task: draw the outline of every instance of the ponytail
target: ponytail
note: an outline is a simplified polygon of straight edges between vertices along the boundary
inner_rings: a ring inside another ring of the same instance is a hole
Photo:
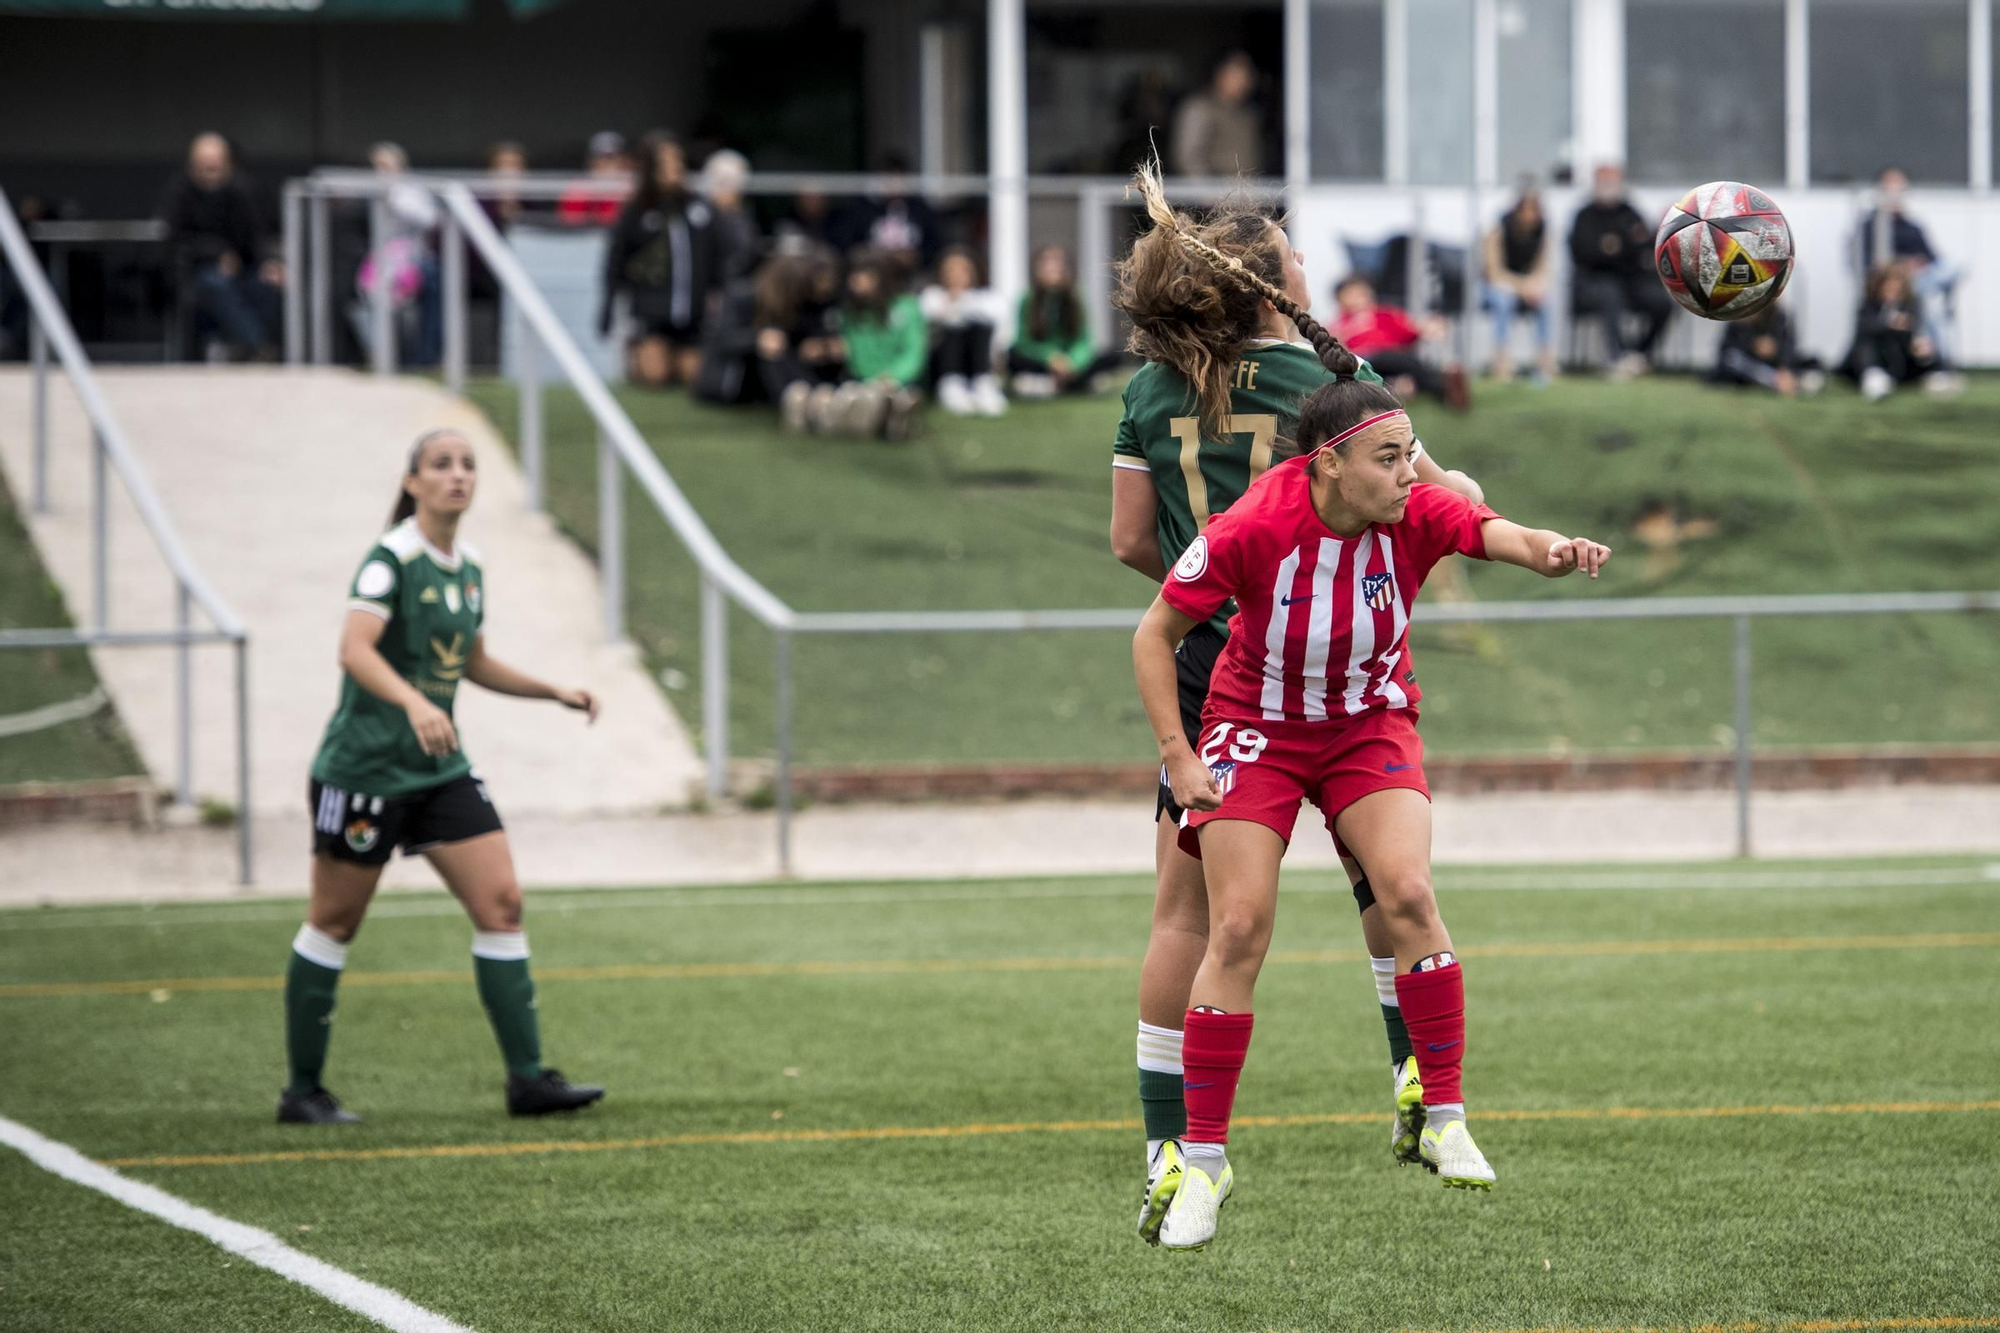
[[[1280,271],[1263,235],[1277,223],[1264,214],[1242,209],[1213,215],[1200,224],[1167,203],[1157,155],[1138,166],[1134,183],[1155,226],[1121,267],[1121,290],[1116,305],[1134,320],[1133,351],[1171,364],[1197,387],[1203,434],[1219,435],[1234,365],[1257,325],[1256,304],[1245,309],[1199,277],[1223,277],[1234,292],[1269,304],[1288,317],[1311,344],[1324,367],[1337,377],[1355,377],[1363,363],[1332,332],[1295,303],[1270,276]],[[1225,312],[1236,317],[1230,327],[1218,328],[1216,318]]]

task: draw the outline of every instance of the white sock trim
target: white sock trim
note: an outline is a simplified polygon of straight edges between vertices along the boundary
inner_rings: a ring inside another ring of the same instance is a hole
[[[1396,959],[1392,956],[1387,958],[1371,957],[1371,966],[1374,976],[1379,1002],[1386,1007],[1399,1008],[1400,1004],[1395,987]]]
[[[307,924],[303,924],[293,942],[293,951],[308,961],[327,969],[342,970],[349,946]]]
[[[474,957],[494,961],[526,961],[530,956],[528,943],[525,931],[476,931],[472,939],[471,952]]]
[[[1178,1075],[1183,1074],[1183,1031],[1147,1024],[1142,1020],[1138,1022],[1137,1041],[1137,1064],[1139,1070]]]

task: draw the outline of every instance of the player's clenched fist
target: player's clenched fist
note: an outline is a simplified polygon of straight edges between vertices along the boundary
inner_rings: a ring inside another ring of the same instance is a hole
[[[1585,538],[1563,538],[1552,544],[1548,554],[1549,573],[1556,578],[1580,569],[1594,579],[1602,566],[1612,555],[1609,547]]]

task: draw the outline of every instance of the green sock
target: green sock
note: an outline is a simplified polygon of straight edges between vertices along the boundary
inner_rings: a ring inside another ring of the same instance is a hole
[[[1400,1069],[1404,1062],[1413,1055],[1413,1048],[1399,1006],[1380,1005],[1393,1066]]]
[[[336,1001],[336,990],[345,960],[346,946],[308,925],[300,927],[289,962],[285,992],[286,1037],[290,1074],[289,1091],[302,1094],[319,1087],[330,1041],[330,1026]]]
[[[475,976],[480,997],[487,1012],[509,1073],[522,1078],[535,1078],[542,1070],[537,1010],[525,935],[521,932],[477,932],[473,944]]]
[[[1182,1074],[1142,1069],[1138,1071],[1139,1088],[1145,1137],[1149,1140],[1183,1137],[1187,1128]]]

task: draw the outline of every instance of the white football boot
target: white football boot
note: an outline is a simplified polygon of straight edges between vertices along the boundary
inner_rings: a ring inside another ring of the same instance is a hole
[[[1184,1158],[1181,1183],[1168,1207],[1158,1233],[1158,1243],[1165,1248],[1175,1250],[1197,1250],[1207,1245],[1215,1236],[1219,1211],[1233,1190],[1233,1167],[1225,1161],[1219,1180],[1211,1180],[1205,1169]]]

